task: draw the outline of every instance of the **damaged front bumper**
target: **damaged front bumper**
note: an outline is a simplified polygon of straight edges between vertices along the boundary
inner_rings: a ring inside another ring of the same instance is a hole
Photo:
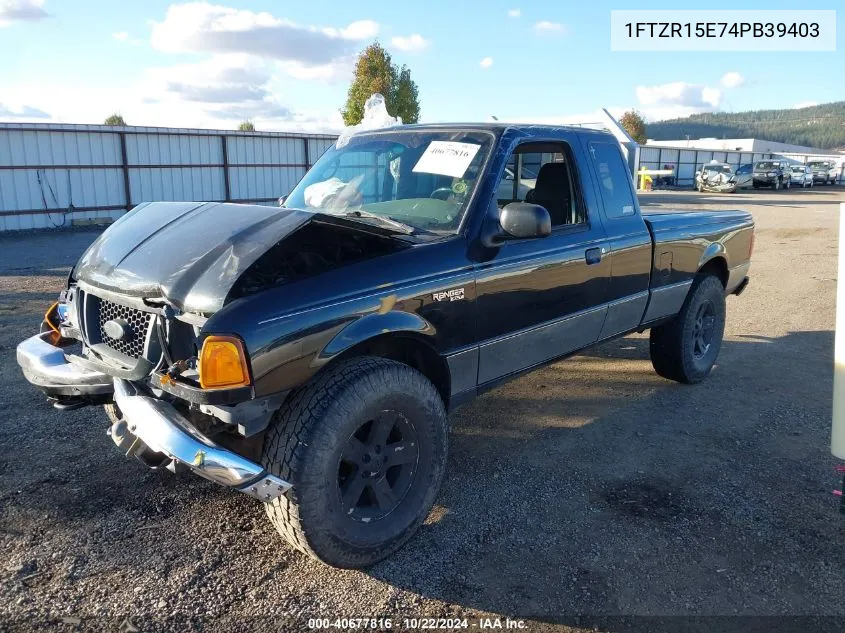
[[[99,402],[115,402],[123,418],[111,427],[109,433],[116,444],[128,454],[136,455],[149,465],[176,470],[177,466],[182,466],[205,478],[266,502],[272,501],[285,493],[292,485],[268,472],[259,464],[215,443],[195,429],[170,403],[150,395],[128,380],[119,379],[70,362],[62,349],[49,343],[49,334],[40,334],[21,342],[17,348],[17,360],[27,380],[60,405],[74,401]]]
[[[268,472],[260,465],[216,444],[196,430],[171,404],[143,393],[131,382],[115,378],[114,383],[114,400],[123,418],[112,426],[110,434],[115,443],[132,455],[142,448],[162,456],[168,467],[178,464],[187,467],[195,473],[218,484],[233,488],[267,503],[281,496],[290,488],[291,484]]]
[[[63,349],[52,345],[49,341],[50,333],[44,333],[27,338],[17,346],[17,361],[26,379],[49,397],[60,401],[72,398],[107,397],[113,392],[113,379],[106,374],[69,362]]]

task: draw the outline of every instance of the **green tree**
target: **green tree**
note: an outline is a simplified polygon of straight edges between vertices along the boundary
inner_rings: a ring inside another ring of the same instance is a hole
[[[116,126],[126,126],[126,123],[122,115],[116,113],[107,117],[104,122],[105,125]]]
[[[255,124],[250,120],[248,119],[241,122],[238,127],[238,131],[242,131],[255,132]]]
[[[641,144],[645,144],[647,140],[647,131],[646,124],[642,116],[634,109],[624,113],[620,120],[620,124],[637,143]]]
[[[395,84],[394,107],[392,112],[397,113],[401,116],[404,123],[416,123],[419,119],[420,108],[418,96],[418,88],[415,82],[411,79],[410,70],[404,64],[398,74],[397,80]]]
[[[356,63],[353,81],[349,88],[345,107],[341,112],[346,126],[355,125],[361,122],[363,118],[365,101],[374,93],[380,93],[384,96],[386,108],[391,116],[401,116],[403,123],[416,123],[419,119],[420,109],[417,86],[411,78],[410,70],[405,66],[399,67],[393,63],[390,55],[378,42],[374,42],[361,52]]]

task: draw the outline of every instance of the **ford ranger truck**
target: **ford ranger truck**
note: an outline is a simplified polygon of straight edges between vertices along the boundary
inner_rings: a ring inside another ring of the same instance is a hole
[[[401,126],[354,134],[346,144],[328,150],[278,207],[189,202],[140,204],[102,233],[81,256],[56,304],[49,308],[39,333],[19,344],[16,357],[26,377],[61,410],[95,404],[104,407],[112,441],[150,467],[187,470],[264,502],[270,520],[288,544],[337,567],[364,567],[386,557],[410,539],[434,505],[446,469],[449,411],[510,379],[625,334],[650,330],[650,354],[656,372],[669,380],[690,384],[705,380],[717,360],[726,320],[726,298],[745,290],[754,240],[752,216],[743,211],[642,213],[618,142],[606,132],[564,127],[446,124]],[[514,164],[507,187],[500,186],[508,164]],[[520,182],[523,173],[532,176],[530,188]]]

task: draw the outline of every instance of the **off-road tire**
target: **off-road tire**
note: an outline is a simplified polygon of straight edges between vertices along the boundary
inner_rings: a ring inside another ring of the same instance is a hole
[[[266,505],[268,517],[281,535],[295,548],[331,566],[346,568],[366,567],[392,554],[408,541],[426,518],[438,494],[445,471],[448,448],[448,420],[443,401],[434,385],[417,370],[396,361],[373,357],[356,357],[342,362],[318,375],[312,382],[292,393],[274,417],[265,437],[262,462],[267,470],[291,483],[292,487],[286,494]],[[386,410],[397,412],[413,427],[419,450],[410,486],[395,509],[384,517],[366,522],[358,521],[343,511],[338,476],[342,454],[356,429]]]
[[[718,355],[724,333],[725,321],[725,304],[724,287],[717,277],[710,275],[703,275],[695,279],[678,315],[669,322],[651,329],[650,334],[650,355],[653,367],[660,376],[675,381],[688,384],[698,383],[708,376]],[[696,354],[696,343],[695,339],[696,321],[701,309],[708,303],[713,312],[713,321],[712,340],[706,352],[700,358]]]

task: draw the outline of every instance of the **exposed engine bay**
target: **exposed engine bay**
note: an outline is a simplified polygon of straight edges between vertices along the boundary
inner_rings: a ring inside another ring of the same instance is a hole
[[[368,231],[319,221],[315,219],[280,241],[263,255],[244,272],[230,291],[228,301],[260,292],[273,286],[317,275],[342,266],[389,254],[408,247],[405,242]]]

